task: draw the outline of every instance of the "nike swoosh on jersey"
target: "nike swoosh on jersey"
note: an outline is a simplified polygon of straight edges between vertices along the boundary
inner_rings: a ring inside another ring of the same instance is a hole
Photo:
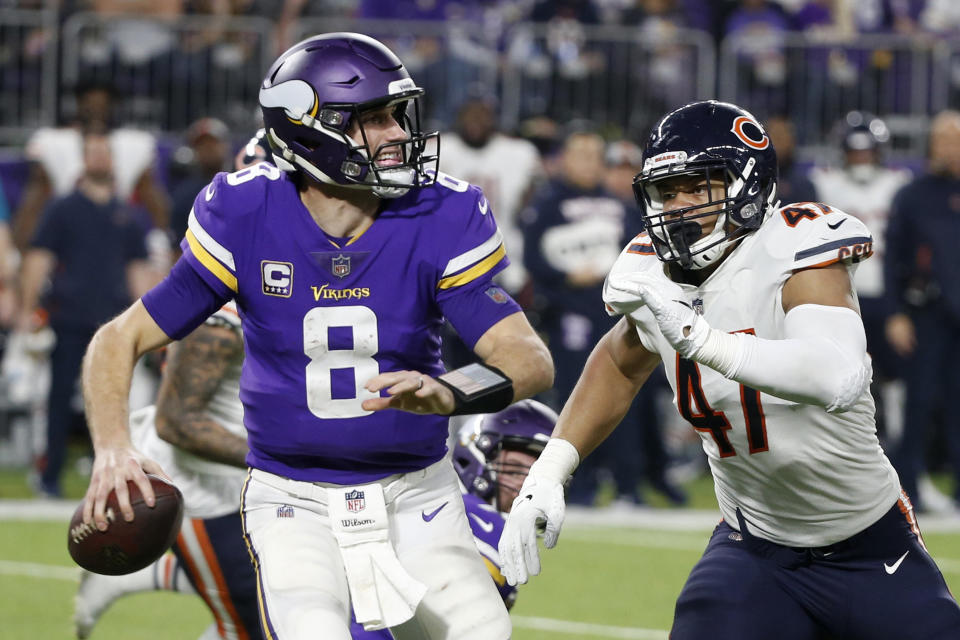
[[[908,549],[892,566],[884,563],[884,567],[888,575],[893,575],[897,571],[901,564],[909,553]]]
[[[436,517],[435,516],[449,503],[445,502],[433,511],[429,513],[423,511],[421,514],[423,521],[429,522]]]
[[[485,197],[482,197],[478,202],[478,207],[480,211],[481,215],[486,215],[488,211],[488,203]]]
[[[205,197],[206,201],[210,201],[213,197],[215,193],[216,189],[215,184],[211,183],[206,190]]]
[[[484,532],[489,533],[494,529],[494,523],[484,520],[473,513],[469,513],[470,516]]]
[[[827,226],[831,229],[835,230],[839,228],[846,220],[846,218],[844,218],[834,224],[827,223]]]

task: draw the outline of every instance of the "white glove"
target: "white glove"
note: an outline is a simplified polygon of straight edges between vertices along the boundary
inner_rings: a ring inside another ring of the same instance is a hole
[[[504,576],[509,584],[514,585],[526,583],[530,575],[538,575],[541,569],[537,544],[537,531],[540,525],[544,525],[544,543],[547,548],[553,548],[556,544],[564,518],[565,508],[563,484],[579,463],[579,453],[571,443],[559,438],[552,438],[547,444],[537,461],[532,465],[507,518],[499,544],[499,553]]]
[[[686,302],[682,288],[671,280],[648,273],[626,273],[611,277],[609,285],[612,289],[639,297],[653,314],[661,332],[674,349],[684,358],[696,360],[696,355],[707,339],[711,329],[704,319],[695,312],[690,304]]]
[[[537,529],[545,524],[544,543],[547,548],[553,548],[556,544],[565,514],[563,485],[555,480],[528,475],[524,482],[507,518],[499,544],[499,551],[504,576],[510,585],[525,584],[530,576],[539,574],[541,569],[537,540]]]

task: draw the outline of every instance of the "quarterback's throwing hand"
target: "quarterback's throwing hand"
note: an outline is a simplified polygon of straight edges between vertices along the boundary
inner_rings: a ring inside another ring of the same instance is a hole
[[[565,509],[563,485],[554,479],[528,475],[514,501],[499,543],[499,550],[504,576],[509,584],[514,585],[526,583],[529,576],[539,574],[541,569],[537,542],[537,531],[540,524],[545,525],[544,543],[547,548],[555,547],[564,517]]]
[[[452,392],[428,375],[415,371],[399,371],[380,374],[367,381],[364,386],[368,392],[378,393],[385,388],[389,396],[368,398],[360,404],[365,411],[381,411],[387,409],[396,409],[418,414],[448,414],[454,409],[454,401]]]

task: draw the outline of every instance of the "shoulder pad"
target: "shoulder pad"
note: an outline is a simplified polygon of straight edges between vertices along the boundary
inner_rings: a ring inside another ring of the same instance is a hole
[[[437,286],[441,289],[448,289],[464,285],[483,275],[497,273],[509,264],[506,254],[502,235],[491,212],[489,203],[480,188],[438,172],[437,183],[431,187],[434,197],[438,198],[436,211],[438,223],[434,229],[438,239],[440,280]]]
[[[604,283],[602,296],[608,315],[619,315],[623,312],[617,310],[618,305],[627,302],[621,299],[621,294],[612,292],[607,285],[611,275],[623,273],[632,273],[656,269],[663,270],[663,264],[659,259],[647,233],[643,232],[634,237],[624,248],[611,269]]]
[[[826,266],[835,262],[856,263],[872,255],[873,236],[861,220],[823,203],[791,203],[774,213],[775,220],[769,221],[781,228],[777,235],[784,243],[784,248],[792,253],[792,268],[796,269]]]
[[[260,163],[234,173],[219,173],[197,196],[188,219],[188,228],[181,246],[188,258],[201,275],[217,290],[226,295],[237,293],[237,278],[238,268],[235,255],[238,249],[249,241],[250,220],[264,211],[264,203],[268,201],[268,190],[289,187],[289,179],[270,163]]]

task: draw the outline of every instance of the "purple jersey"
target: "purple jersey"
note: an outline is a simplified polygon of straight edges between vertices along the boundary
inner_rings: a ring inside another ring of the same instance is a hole
[[[196,199],[182,246],[184,260],[223,301],[234,297],[243,320],[246,355],[239,387],[250,448],[248,465],[297,480],[355,484],[425,467],[443,457],[447,432],[447,416],[417,415],[394,410],[372,413],[361,408],[361,401],[376,396],[363,385],[378,373],[410,369],[436,376],[442,372],[439,334],[445,316],[471,347],[488,328],[520,308],[490,280],[508,264],[497,226],[480,189],[441,174],[433,186],[411,190],[405,197],[384,201],[375,222],[364,232],[346,241],[328,236],[317,226],[288,176],[264,162],[232,174],[219,174]],[[147,310],[167,334],[173,337],[192,327],[194,314],[210,301],[176,302],[172,285],[143,297]]]
[[[517,588],[507,583],[505,578],[502,574],[502,565],[499,557],[498,546],[505,522],[503,515],[494,507],[472,494],[464,493],[463,498],[467,517],[479,551],[507,607],[511,608],[516,599]]]

